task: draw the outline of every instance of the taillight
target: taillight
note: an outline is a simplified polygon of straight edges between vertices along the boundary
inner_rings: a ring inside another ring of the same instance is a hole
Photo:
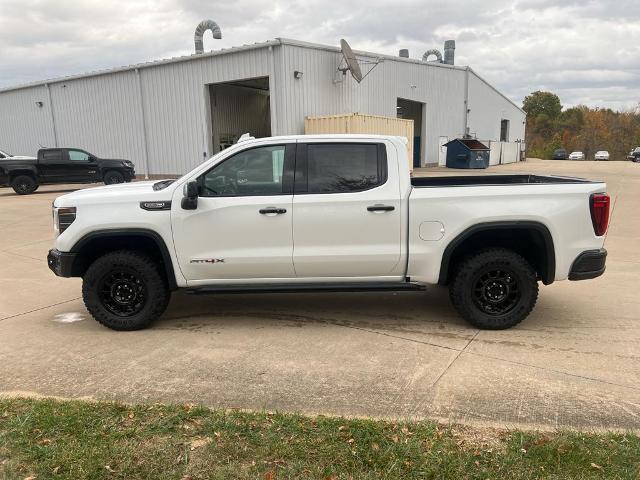
[[[608,227],[610,207],[610,198],[608,194],[604,193],[605,194],[592,194],[590,198],[590,210],[593,227],[596,236],[603,236],[606,232]]]

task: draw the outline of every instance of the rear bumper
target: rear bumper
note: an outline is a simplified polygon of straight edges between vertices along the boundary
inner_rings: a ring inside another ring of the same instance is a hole
[[[595,278],[600,276],[604,273],[607,254],[606,250],[604,248],[596,250],[589,250],[581,253],[573,262],[569,275],[569,280],[583,280]]]
[[[77,253],[61,252],[55,248],[49,251],[47,258],[48,267],[58,276],[63,277],[71,277],[72,275],[73,265],[77,256]]]

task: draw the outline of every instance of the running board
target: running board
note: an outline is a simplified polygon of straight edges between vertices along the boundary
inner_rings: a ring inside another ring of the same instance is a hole
[[[422,284],[390,282],[384,283],[363,283],[326,283],[276,284],[238,284],[218,285],[189,288],[185,291],[190,294],[236,294],[259,293],[290,293],[313,292],[359,292],[382,291],[420,291],[426,289]]]

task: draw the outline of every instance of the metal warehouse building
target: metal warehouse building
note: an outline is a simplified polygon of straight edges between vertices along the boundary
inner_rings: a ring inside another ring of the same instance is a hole
[[[339,48],[287,39],[277,40],[29,84],[0,90],[0,148],[21,155],[34,155],[40,146],[79,147],[103,157],[129,159],[135,162],[137,173],[152,176],[184,173],[237,139],[244,132],[262,136],[304,133],[304,117],[354,113],[413,119],[417,147],[416,162],[425,167],[442,161],[441,145],[466,133],[485,141],[502,141],[516,149],[524,138],[525,112],[484,80],[470,68],[356,51],[356,55],[367,75],[361,83],[339,70],[344,58]]]

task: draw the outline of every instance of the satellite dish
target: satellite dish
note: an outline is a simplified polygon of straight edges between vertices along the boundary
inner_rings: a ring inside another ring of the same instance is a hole
[[[356,57],[347,41],[343,39],[340,40],[342,54],[346,63],[346,68],[339,69],[346,75],[346,71],[350,71],[353,78],[359,83],[363,80],[363,75],[359,64]]]

